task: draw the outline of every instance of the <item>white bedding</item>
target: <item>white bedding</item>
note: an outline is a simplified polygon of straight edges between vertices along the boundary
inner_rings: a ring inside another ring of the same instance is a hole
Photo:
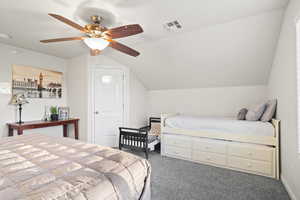
[[[165,122],[166,127],[182,129],[190,130],[201,131],[209,133],[219,133],[238,134],[258,136],[274,136],[274,128],[272,124],[268,122],[255,121],[251,121],[239,120],[228,118],[214,118],[200,117],[196,117],[181,115],[176,116],[167,118]]]

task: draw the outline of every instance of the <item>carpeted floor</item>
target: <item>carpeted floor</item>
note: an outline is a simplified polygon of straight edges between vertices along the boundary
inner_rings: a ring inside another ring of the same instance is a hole
[[[151,182],[152,200],[290,200],[288,195],[281,182],[273,179],[234,171],[210,166],[198,164],[190,162],[166,157],[161,157],[157,152],[152,152],[149,157],[152,168],[152,178]],[[142,156],[144,154],[138,154]]]

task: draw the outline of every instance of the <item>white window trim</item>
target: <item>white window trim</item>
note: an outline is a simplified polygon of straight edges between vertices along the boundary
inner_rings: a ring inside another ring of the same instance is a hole
[[[300,18],[298,18],[296,22],[296,57],[297,61],[296,72],[296,80],[297,88],[296,86],[297,92],[296,91],[297,100],[297,127],[298,147],[298,153],[300,153]]]

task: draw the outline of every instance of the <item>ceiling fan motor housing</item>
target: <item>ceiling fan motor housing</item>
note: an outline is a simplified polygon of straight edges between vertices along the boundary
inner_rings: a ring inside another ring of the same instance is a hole
[[[87,34],[91,37],[96,37],[98,38],[103,36],[102,33],[107,30],[106,29],[100,25],[100,24],[103,19],[102,17],[95,15],[93,16],[91,16],[91,21],[94,23],[90,24],[87,24],[85,27],[86,31],[87,29]]]
[[[92,22],[99,25],[103,20],[103,18],[102,17],[97,15],[95,15],[91,16],[91,18]]]

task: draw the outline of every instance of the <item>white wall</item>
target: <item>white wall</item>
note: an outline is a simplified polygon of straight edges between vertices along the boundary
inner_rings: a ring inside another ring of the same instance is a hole
[[[63,72],[65,75],[66,71],[66,61],[63,59],[27,50],[6,45],[0,44],[0,81],[1,85],[5,84],[11,87],[12,71],[12,65],[15,64],[37,67]],[[30,104],[25,105],[22,114],[22,119],[26,121],[31,120],[38,120],[42,119],[44,113],[44,109],[45,105],[50,105],[65,106],[67,99],[67,92],[64,82],[63,84],[64,86],[62,99],[54,100],[56,99],[29,99]],[[11,94],[4,94],[0,92],[0,137],[7,136],[7,130],[6,123],[16,121],[18,117],[14,106],[7,105],[11,97]],[[56,136],[62,136],[62,127],[52,127],[40,130],[42,129],[37,129],[30,131],[25,131],[25,133],[34,132],[43,133]],[[18,53],[13,52],[15,49]],[[11,88],[8,89],[11,91]]]
[[[161,112],[166,113],[179,113],[195,115],[202,116],[222,116],[227,117],[236,116],[239,109],[244,107],[248,107],[252,105],[266,100],[267,86],[247,86],[243,87],[230,87],[208,88],[191,89],[169,90],[155,90],[149,92],[150,107],[149,116],[159,116]]]
[[[87,82],[88,84],[87,63],[87,56],[84,55],[68,60],[67,86],[68,88],[68,105],[70,108],[70,113],[71,117],[80,118],[79,125],[79,139],[86,141],[87,139],[87,111],[88,105],[87,101],[88,89]],[[74,133],[72,128],[70,128],[69,132]]]
[[[269,97],[278,99],[277,118],[281,120],[281,146],[282,168],[282,176],[287,188],[294,199],[300,199],[300,155],[298,152],[298,145],[297,143],[298,139],[297,122],[297,108],[296,77],[296,63],[297,59],[296,54],[296,19],[300,17],[300,0],[291,0],[286,12],[283,24],[273,65],[269,80],[268,90],[269,89]]]
[[[129,104],[130,109],[129,126],[132,127],[140,127],[144,126],[148,123],[148,119],[147,118],[149,106],[148,91],[143,84],[139,80],[134,73],[131,73],[130,76],[130,106]]]

